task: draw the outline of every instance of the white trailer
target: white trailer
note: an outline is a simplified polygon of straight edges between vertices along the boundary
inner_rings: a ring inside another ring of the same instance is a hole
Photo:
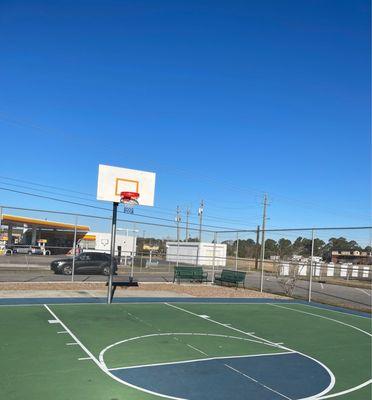
[[[192,242],[166,242],[166,260],[169,262],[179,262],[180,264],[184,264],[206,266],[214,266],[212,265],[226,267],[226,262],[227,244],[220,244]]]

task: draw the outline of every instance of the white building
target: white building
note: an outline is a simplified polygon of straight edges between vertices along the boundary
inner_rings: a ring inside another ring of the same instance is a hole
[[[110,253],[111,247],[111,233],[101,232],[88,232],[78,243],[80,248],[84,251],[97,251],[106,253]],[[115,247],[115,255],[119,255],[119,254],[123,257],[129,257],[136,255],[137,240],[136,236],[131,236],[128,234],[128,230],[126,230],[124,235],[119,232],[116,234]]]
[[[220,244],[192,242],[170,242],[166,242],[166,261],[173,262],[178,262],[181,264],[185,264],[205,266],[213,266],[213,259],[215,266],[226,266],[226,260],[227,244]]]

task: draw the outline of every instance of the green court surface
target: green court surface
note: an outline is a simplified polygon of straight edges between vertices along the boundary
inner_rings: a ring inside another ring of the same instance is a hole
[[[66,400],[138,400],[167,398],[196,400],[243,399],[325,399],[330,398],[364,400],[371,399],[371,319],[362,316],[296,303],[235,303],[141,302],[116,304],[69,304],[0,306],[0,371],[0,399],[15,400],[41,400],[45,399]]]

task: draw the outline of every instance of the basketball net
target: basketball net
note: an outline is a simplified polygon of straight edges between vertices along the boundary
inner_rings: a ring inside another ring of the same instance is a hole
[[[135,206],[139,204],[138,199],[140,195],[136,192],[121,192],[120,197],[120,201],[124,206],[124,213],[133,214],[134,212],[134,206]]]

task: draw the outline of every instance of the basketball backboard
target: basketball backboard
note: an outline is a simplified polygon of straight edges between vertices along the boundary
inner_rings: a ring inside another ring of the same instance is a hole
[[[97,200],[115,202],[119,203],[121,199],[120,194],[123,192],[134,192],[139,193],[138,205],[153,206],[154,202],[155,182],[156,174],[152,172],[142,171],[124,168],[109,166],[100,164],[98,172]]]

